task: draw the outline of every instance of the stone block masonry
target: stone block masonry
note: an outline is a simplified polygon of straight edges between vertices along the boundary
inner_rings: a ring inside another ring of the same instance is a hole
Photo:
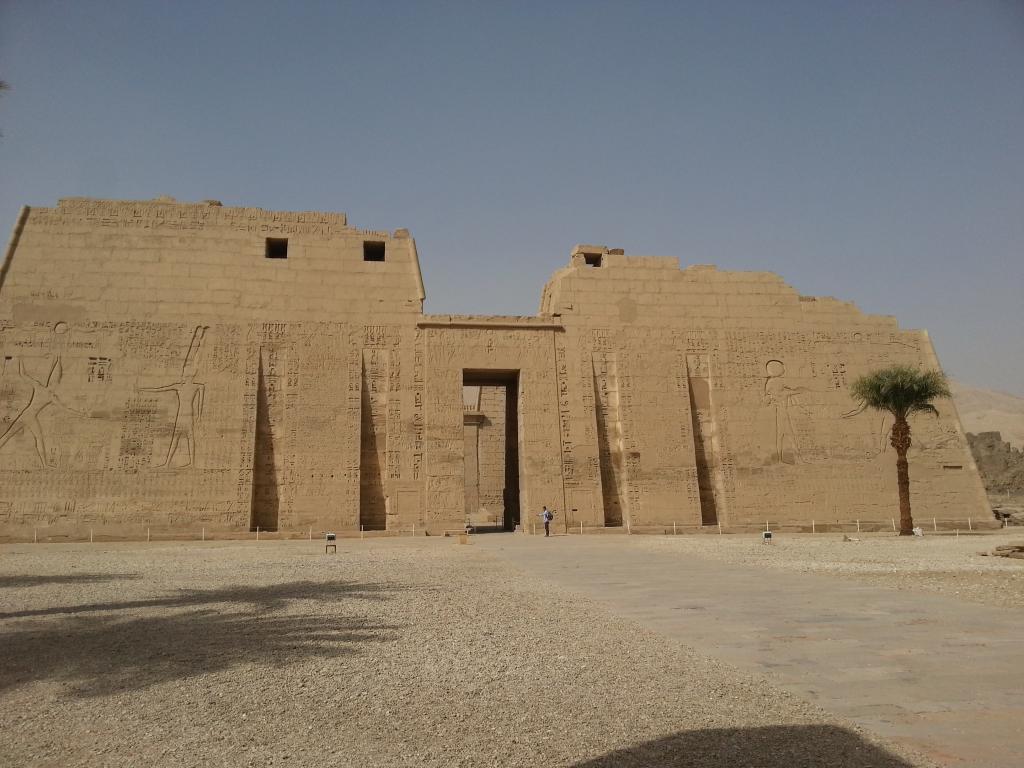
[[[147,531],[242,534],[252,530],[429,532],[530,522],[545,503],[570,527],[731,526],[837,519],[886,520],[896,506],[895,470],[884,417],[855,411],[847,388],[856,375],[895,362],[938,368],[929,336],[835,299],[801,296],[774,274],[724,272],[708,266],[680,267],[677,259],[631,256],[599,246],[578,246],[544,289],[537,317],[424,316],[423,285],[415,243],[407,231],[379,232],[352,228],[343,214],[279,212],[167,201],[109,201],[73,198],[50,208],[23,208],[0,272],[0,536],[146,535]],[[915,421],[911,471],[915,507],[928,517],[985,516],[985,495],[952,403],[942,402],[939,417]],[[466,383],[477,386],[475,407],[463,404]]]

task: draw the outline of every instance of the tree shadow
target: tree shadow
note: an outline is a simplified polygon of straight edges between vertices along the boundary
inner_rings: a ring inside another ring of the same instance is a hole
[[[82,697],[101,696],[248,665],[280,668],[307,658],[327,658],[358,653],[359,643],[392,641],[399,626],[378,624],[358,617],[325,614],[325,603],[345,597],[370,597],[383,600],[384,588],[374,585],[299,582],[291,584],[190,592],[180,597],[108,604],[90,610],[105,611],[138,608],[187,609],[168,614],[125,617],[118,613],[89,616],[71,616],[45,621],[29,621],[24,629],[13,628],[0,634],[0,691],[37,681],[55,680],[67,683],[72,694]],[[319,600],[321,605],[293,604],[292,600]]]
[[[399,589],[394,584],[386,587],[375,584],[352,584],[338,580],[327,582],[304,581],[260,586],[235,585],[214,590],[181,590],[175,595],[128,601],[93,603],[16,611],[0,613],[0,619],[7,619],[146,608],[175,608],[227,603],[249,604],[265,611],[279,610],[290,600],[346,597],[347,598],[382,599],[384,592]]]
[[[598,757],[574,764],[573,768],[713,768],[765,767],[769,766],[811,768],[911,768],[912,764],[868,741],[852,730],[832,725],[803,725],[742,728],[710,729],[680,732],[670,736],[614,751]]]
[[[0,576],[0,589],[7,588],[29,587],[42,585],[59,584],[95,583],[120,580],[138,580],[142,576],[137,573],[125,573],[123,574],[83,574],[41,575],[22,575]]]

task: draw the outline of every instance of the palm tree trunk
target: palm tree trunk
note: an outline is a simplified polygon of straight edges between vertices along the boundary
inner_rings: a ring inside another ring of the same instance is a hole
[[[913,521],[910,502],[910,487],[907,455],[903,453],[898,456],[897,463],[897,473],[900,515],[900,528],[899,535],[904,536],[913,535]]]
[[[907,453],[911,443],[909,424],[904,417],[897,417],[892,429],[891,442],[897,453],[897,475],[900,515],[900,528],[899,535],[904,536],[913,535],[913,521],[910,502],[910,486]]]

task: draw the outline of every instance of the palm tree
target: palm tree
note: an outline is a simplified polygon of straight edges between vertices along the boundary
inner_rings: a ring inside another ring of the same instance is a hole
[[[938,412],[931,401],[938,398],[950,398],[951,394],[946,378],[941,371],[923,371],[907,365],[894,365],[884,369],[877,370],[859,378],[852,383],[850,392],[853,398],[859,401],[861,410],[868,408],[891,413],[895,420],[891,430],[890,441],[897,453],[897,472],[900,514],[900,536],[913,535],[913,522],[910,503],[910,490],[907,453],[911,445],[911,430],[907,418],[916,413],[925,412],[938,416]]]

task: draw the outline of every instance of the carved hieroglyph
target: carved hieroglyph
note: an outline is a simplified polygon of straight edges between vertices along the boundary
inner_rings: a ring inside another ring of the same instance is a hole
[[[87,527],[136,536],[146,529],[243,531],[250,529],[436,531],[528,521],[546,503],[563,526],[734,526],[835,519],[888,520],[896,505],[895,472],[884,417],[852,407],[848,382],[870,370],[896,362],[932,368],[939,366],[926,333],[900,329],[893,318],[865,315],[846,302],[800,295],[773,274],[726,272],[702,265],[681,269],[675,259],[631,256],[599,246],[578,246],[544,288],[537,317],[427,316],[416,245],[407,231],[379,232],[351,228],[343,214],[268,211],[169,201],[105,201],[74,198],[49,209],[22,210],[0,276],[0,535],[24,535],[33,528],[79,536]],[[915,511],[940,518],[984,515],[984,494],[951,402],[941,402],[939,418],[916,418],[911,458]],[[476,401],[464,403],[466,386],[476,388]]]

